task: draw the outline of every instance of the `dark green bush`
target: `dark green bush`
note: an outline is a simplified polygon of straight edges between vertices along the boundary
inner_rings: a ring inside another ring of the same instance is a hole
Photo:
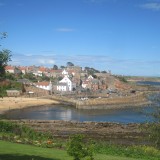
[[[74,160],[80,160],[82,158],[87,157],[88,160],[93,160],[94,144],[90,142],[86,142],[83,135],[74,135],[70,137],[68,142],[67,145],[67,152],[69,155],[74,157]]]

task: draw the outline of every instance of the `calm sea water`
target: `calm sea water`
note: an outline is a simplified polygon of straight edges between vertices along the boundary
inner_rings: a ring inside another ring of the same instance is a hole
[[[129,123],[140,123],[152,121],[154,120],[152,116],[151,117],[151,113],[153,113],[157,107],[160,108],[160,93],[158,94],[154,94],[149,97],[148,98],[153,102],[152,106],[146,106],[142,108],[137,108],[130,106],[130,107],[126,109],[106,110],[79,110],[73,107],[69,106],[62,106],[58,105],[48,106],[43,106],[28,108],[19,110],[15,110],[7,113],[5,117],[12,119],[24,119],[45,120],[69,120],[82,121],[80,122],[86,121],[107,122]]]
[[[147,85],[160,87],[160,82],[156,82],[148,81],[138,81],[137,84],[140,85]]]

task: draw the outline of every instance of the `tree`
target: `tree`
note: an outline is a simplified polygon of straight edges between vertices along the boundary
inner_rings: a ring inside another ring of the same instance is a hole
[[[73,66],[75,65],[71,62],[67,62],[67,67],[72,66]]]
[[[58,66],[56,65],[54,65],[53,68],[54,70],[58,70]]]
[[[60,66],[61,69],[64,69],[66,67],[64,66]]]
[[[101,73],[108,73],[106,71],[102,71]]]
[[[11,51],[7,50],[3,50],[1,51],[0,52],[0,77],[4,77],[5,75],[5,67],[6,67],[8,62],[11,61],[11,53],[10,55]]]
[[[6,67],[8,62],[11,61],[11,54],[10,53],[12,52],[6,49],[3,50],[1,50],[0,53],[0,77],[2,77],[2,79],[5,75],[5,67]],[[7,37],[7,32],[2,32],[4,33],[0,33],[0,39],[3,39]]]
[[[86,70],[89,75],[94,75],[94,73],[100,73],[100,71],[93,68],[87,67],[85,67],[85,72]]]
[[[85,142],[84,136],[82,135],[75,135],[71,137],[70,138],[67,144],[67,152],[69,155],[74,157],[74,160],[80,160],[81,158],[88,157],[88,160],[93,160],[94,145],[93,144],[91,141],[89,143]]]

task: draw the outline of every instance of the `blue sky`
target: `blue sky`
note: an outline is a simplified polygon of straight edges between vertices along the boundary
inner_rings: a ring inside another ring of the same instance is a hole
[[[8,32],[8,38],[0,42],[3,48],[6,48],[12,51],[12,65],[21,65],[25,66],[30,65],[41,65],[51,67],[55,64],[59,66],[64,65],[68,62],[72,62],[76,65],[93,67],[100,70],[111,70],[113,74],[129,75],[156,76],[160,76],[160,0],[0,0],[0,32]]]

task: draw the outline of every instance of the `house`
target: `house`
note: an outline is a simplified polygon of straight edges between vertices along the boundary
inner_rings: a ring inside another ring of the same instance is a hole
[[[51,69],[53,70],[50,70],[50,77],[57,78],[62,76],[62,70],[61,69],[55,70]]]
[[[22,71],[17,67],[15,67],[14,70],[14,74],[17,75],[22,74]]]
[[[82,88],[89,88],[90,81],[88,80],[86,80],[82,82]]]
[[[93,80],[94,79],[92,75],[89,75],[87,79],[89,80]]]
[[[93,83],[91,83],[94,78],[90,75],[89,75],[87,79],[82,82],[82,88],[88,89],[87,88],[91,89],[91,84]]]
[[[17,90],[6,90],[7,94],[7,96],[11,97],[15,97],[20,96],[21,92]]]
[[[11,66],[6,66],[5,69],[6,72],[10,73],[14,73],[14,71],[15,67]]]
[[[42,82],[35,83],[35,85],[38,89],[39,88],[50,91],[52,90],[52,85],[51,81],[49,82],[44,81]]]
[[[18,79],[17,82],[27,85],[32,85],[32,82],[30,80],[23,78],[25,79]]]
[[[62,74],[63,76],[68,75],[68,72],[64,69],[62,72]]]
[[[59,91],[69,91],[69,87],[67,83],[58,83],[56,87],[56,90]]]
[[[20,73],[26,74],[26,67],[20,67],[22,66],[18,67],[18,69],[22,72]]]
[[[16,74],[21,74],[22,73],[20,69],[18,67],[12,66],[6,66],[5,69],[6,72]]]
[[[64,75],[64,78],[60,81],[58,83],[55,87],[56,91],[72,91],[73,90],[73,86],[74,88],[75,86],[72,82],[68,77],[68,75]]]
[[[99,80],[96,79],[92,79],[91,82],[91,90],[95,91],[99,89]]]

